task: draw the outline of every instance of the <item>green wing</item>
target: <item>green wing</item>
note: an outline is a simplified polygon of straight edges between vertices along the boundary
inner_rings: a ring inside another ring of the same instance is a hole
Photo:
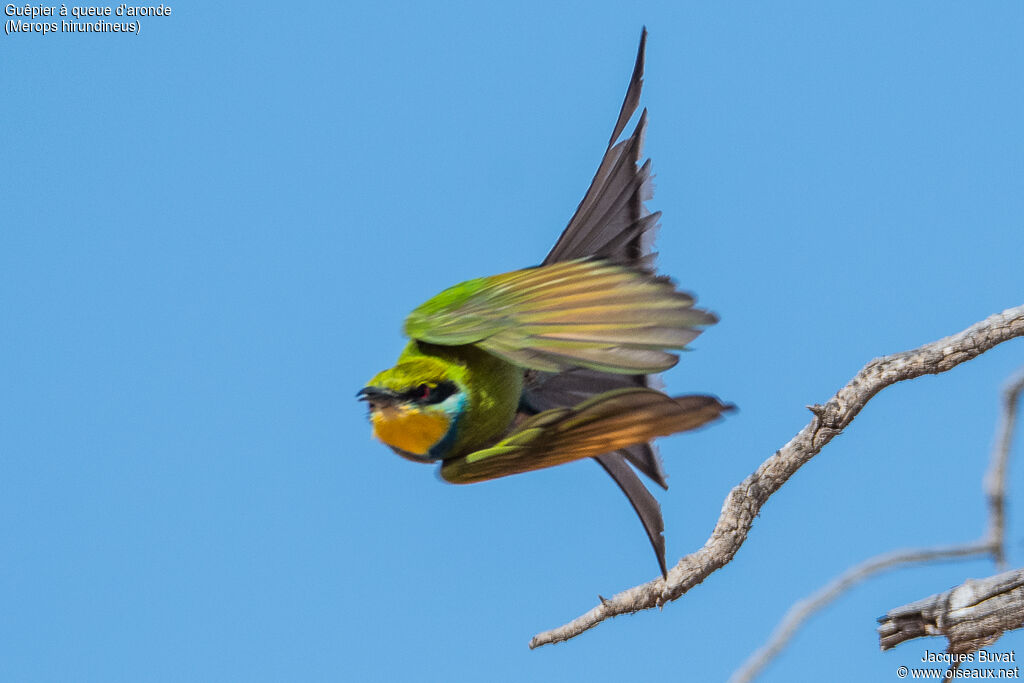
[[[693,307],[693,297],[675,289],[671,281],[632,267],[581,258],[464,282],[437,295],[413,311],[405,322],[405,334],[415,339],[439,345],[474,344],[521,367],[552,373],[580,366],[606,372],[635,374],[660,372],[673,366],[679,358],[663,349],[682,349],[700,333],[699,327],[717,322],[714,314]]]
[[[715,419],[734,407],[721,403],[713,396],[693,395],[670,397],[653,389],[637,387],[610,391],[594,397],[572,408],[556,408],[539,413],[523,422],[513,433],[492,447],[444,462],[441,469],[442,478],[453,483],[470,483],[553,466],[588,457],[597,456],[662,436],[697,428]]]

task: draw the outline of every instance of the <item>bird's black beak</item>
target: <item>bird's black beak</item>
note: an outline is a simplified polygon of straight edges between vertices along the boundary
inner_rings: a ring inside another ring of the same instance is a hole
[[[394,402],[398,399],[398,395],[391,390],[379,387],[368,386],[359,390],[356,395],[357,399],[363,401],[368,401],[372,410],[377,406],[390,404]]]

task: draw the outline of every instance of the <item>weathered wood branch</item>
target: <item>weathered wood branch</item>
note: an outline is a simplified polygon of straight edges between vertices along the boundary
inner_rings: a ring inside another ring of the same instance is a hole
[[[984,579],[970,579],[950,590],[891,610],[879,620],[880,624],[878,628],[881,649],[886,650],[910,639],[926,636],[945,636],[949,642],[947,652],[955,654],[970,653],[994,643],[1005,631],[1020,628],[1024,623],[1024,569],[1017,569]]]
[[[773,632],[765,645],[753,653],[730,679],[730,683],[747,683],[755,678],[786,646],[801,625],[813,615],[857,584],[877,574],[904,566],[969,558],[990,554],[1000,570],[1005,562],[1005,485],[1007,468],[1017,414],[1019,396],[1024,388],[1024,367],[1009,379],[1002,391],[1001,408],[996,430],[996,436],[983,484],[989,511],[987,528],[981,539],[973,543],[928,549],[896,551],[879,555],[849,569],[836,579],[812,595],[794,604]]]
[[[743,543],[761,507],[789,478],[847,426],[873,396],[887,386],[924,375],[944,372],[983,353],[1004,341],[1024,335],[1024,304],[990,317],[957,334],[930,343],[916,349],[872,360],[855,377],[824,405],[810,406],[815,417],[799,433],[728,494],[716,526],[702,548],[684,557],[669,572],[667,579],[659,578],[617,594],[565,625],[536,635],[530,642],[530,648],[568,640],[612,617],[660,606],[677,599],[730,561]]]
[[[948,591],[890,611],[880,620],[879,633],[881,650],[889,649],[906,640],[918,637],[940,635],[947,637],[949,653],[969,653],[993,643],[1005,632],[1024,625],[1024,569],[1017,569],[985,579],[968,581]],[[1005,477],[1016,421],[1019,398],[1024,389],[1024,368],[1004,386],[1001,413],[993,453],[993,460],[984,482],[990,510],[987,538],[1000,542],[995,550],[997,563],[1004,564]]]

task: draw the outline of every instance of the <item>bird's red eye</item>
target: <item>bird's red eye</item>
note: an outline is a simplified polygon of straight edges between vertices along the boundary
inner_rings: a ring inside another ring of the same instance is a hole
[[[428,400],[431,395],[431,387],[427,384],[421,384],[418,388],[418,396],[419,400]]]

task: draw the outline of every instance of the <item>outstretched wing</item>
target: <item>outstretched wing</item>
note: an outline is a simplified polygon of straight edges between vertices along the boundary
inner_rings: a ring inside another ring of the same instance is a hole
[[[648,377],[644,375],[611,374],[582,368],[576,368],[559,374],[528,372],[523,396],[520,403],[520,410],[528,415],[558,407],[573,406],[601,393],[623,388],[648,387]],[[668,488],[666,477],[659,458],[650,445],[639,444],[622,450],[621,455],[662,488]]]
[[[661,212],[650,214],[642,203],[652,197],[651,168],[649,160],[640,165],[647,120],[644,109],[632,134],[624,140],[615,144],[639,105],[643,81],[647,31],[643,28],[632,76],[610,140],[592,182],[565,229],[543,262],[547,264],[590,256],[594,256],[632,265],[642,265],[650,248]]]
[[[647,269],[653,268],[652,247],[661,212],[651,214],[643,204],[653,196],[650,160],[642,162],[643,142],[647,121],[645,109],[631,135],[615,145],[639,105],[644,73],[646,33],[643,29],[631,79],[608,146],[590,186],[566,228],[545,260],[545,264],[591,256]],[[595,458],[623,491],[640,519],[655,551],[662,573],[666,574],[664,526],[659,504],[627,462],[631,464],[663,488],[667,488],[665,474],[654,446],[648,443],[639,443]],[[537,412],[555,407],[573,405],[592,396],[621,387],[647,387],[651,380],[644,374],[614,375],[589,369],[578,368],[556,374],[529,371],[522,404],[526,412]]]
[[[671,397],[653,389],[637,387],[614,390],[594,397],[574,407],[553,409],[538,413],[525,421],[507,437],[492,447],[443,462],[441,476],[452,483],[470,483],[553,466],[588,457],[595,457],[655,438],[700,427],[733,408],[712,396],[698,395]]]
[[[441,345],[476,345],[521,367],[555,373],[578,366],[611,373],[648,373],[672,368],[679,358],[664,349],[682,349],[700,333],[700,326],[715,323],[715,315],[693,307],[693,298],[675,289],[671,282],[637,269],[601,261],[582,259],[532,268],[466,282],[442,292],[413,311],[405,322],[405,332],[414,339]]]

